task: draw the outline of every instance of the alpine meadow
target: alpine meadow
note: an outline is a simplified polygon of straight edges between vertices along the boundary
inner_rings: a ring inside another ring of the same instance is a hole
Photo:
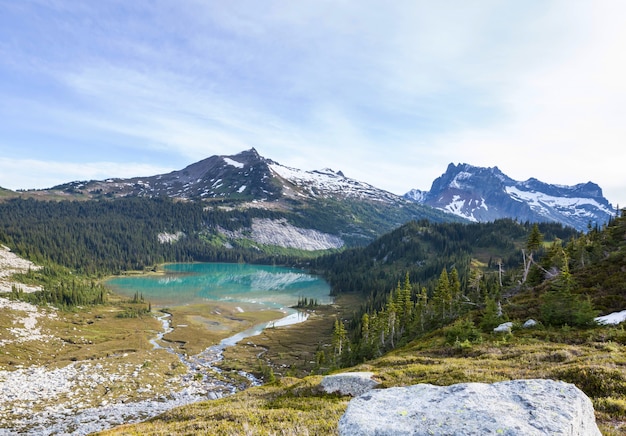
[[[426,384],[439,386],[532,379],[555,380],[575,385],[591,400],[597,424],[604,434],[621,434],[626,428],[626,334],[621,323],[626,305],[626,215],[622,212],[577,229],[557,220],[521,221],[512,216],[479,222],[397,196],[329,170],[310,172],[284,167],[251,150],[234,156],[214,156],[175,173],[144,178],[69,183],[46,190],[5,192],[0,203],[0,241],[3,252],[0,381],[11,394],[1,397],[2,426],[12,432],[31,434],[75,433],[138,434],[337,434],[352,395],[324,390],[327,375],[371,373],[379,389]],[[278,291],[313,276],[329,284],[330,297],[294,296],[290,307],[261,308],[255,298],[225,296],[227,282],[243,284],[273,300]],[[120,295],[109,284],[111,277],[146,277],[159,284],[159,295],[167,295],[167,306],[139,286]],[[191,278],[199,268],[174,267],[182,263],[285,266],[284,275],[270,276],[270,270],[210,268],[212,276]],[[218,297],[185,300],[174,290],[188,275],[197,293],[214,281]]]

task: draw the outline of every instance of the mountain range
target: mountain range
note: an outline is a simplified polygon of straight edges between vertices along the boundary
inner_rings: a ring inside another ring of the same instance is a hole
[[[433,181],[430,191],[411,190],[403,196],[408,199],[448,212],[475,222],[487,222],[502,218],[511,218],[524,222],[558,222],[585,232],[589,226],[602,225],[616,214],[607,199],[603,197],[602,190],[597,184],[590,182],[569,186],[548,184],[533,178],[523,181],[516,181],[504,174],[496,167],[487,168],[474,166],[464,163],[456,165],[450,162],[445,173]]]
[[[445,173],[434,181],[429,191],[412,190],[400,196],[345,176],[342,172],[329,169],[306,171],[285,166],[262,156],[253,148],[231,156],[213,156],[192,164],[181,170],[153,176],[70,182],[37,192],[38,196],[55,196],[90,199],[128,197],[158,198],[167,197],[182,200],[237,204],[250,207],[292,211],[298,208],[338,207],[337,214],[349,204],[347,211],[355,215],[355,222],[378,220],[379,226],[368,233],[367,239],[392,229],[409,220],[426,218],[438,222],[466,220],[474,222],[487,222],[502,218],[512,218],[520,221],[541,222],[557,222],[584,231],[591,225],[604,225],[615,213],[599,186],[591,182],[568,186],[548,184],[533,178],[523,182],[516,181],[504,174],[496,167],[488,168],[450,163]],[[364,207],[369,210],[362,216],[354,211]],[[349,232],[344,228],[335,233]]]
[[[329,169],[306,171],[288,167],[261,156],[253,148],[231,156],[213,156],[192,164],[181,170],[159,175],[126,179],[109,179],[102,181],[76,181],[52,187],[50,191],[60,191],[85,195],[91,197],[125,197],[130,196],[155,198],[166,197],[188,200],[204,200],[217,199],[259,201],[275,201],[285,199],[294,199],[299,200],[325,198],[366,200],[392,204],[403,204],[408,202],[401,197],[368,184],[344,176],[342,172]]]

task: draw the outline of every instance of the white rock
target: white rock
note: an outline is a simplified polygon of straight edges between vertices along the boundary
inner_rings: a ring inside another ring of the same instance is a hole
[[[523,328],[531,328],[536,326],[538,322],[533,319],[529,319],[523,324]]]
[[[495,332],[502,333],[512,332],[511,331],[513,324],[512,322],[508,322],[501,324],[492,330]]]
[[[626,321],[626,310],[622,311],[616,312],[603,316],[595,318],[595,321],[600,324],[607,325],[616,325]]]
[[[374,374],[371,372],[347,372],[324,377],[320,384],[321,388],[327,393],[338,393],[342,395],[358,396],[376,387],[379,383],[372,379]]]
[[[422,384],[406,387],[372,390],[351,400],[339,423],[339,434],[354,436],[375,435],[379,436],[404,435],[458,435],[471,436],[476,435],[541,436],[545,435],[562,436],[602,436],[595,422],[593,406],[589,398],[574,385],[554,380],[516,380],[491,384],[470,383],[441,387],[428,384]]]

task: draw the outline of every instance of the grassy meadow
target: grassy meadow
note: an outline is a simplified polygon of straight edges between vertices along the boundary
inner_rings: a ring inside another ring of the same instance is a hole
[[[379,358],[341,371],[372,371],[381,383],[381,388],[426,383],[445,385],[467,382],[482,382],[489,383],[506,380],[540,378],[561,380],[575,384],[592,399],[598,424],[604,435],[623,435],[626,431],[626,331],[620,326],[600,326],[587,329],[547,328],[540,325],[531,329],[516,328],[509,334],[483,334],[478,341],[449,343],[444,328]],[[174,409],[147,422],[119,427],[102,433],[106,435],[185,434],[231,435],[334,435],[337,431],[337,423],[350,398],[324,394],[317,388],[322,376],[317,374],[329,369],[316,366],[314,355],[330,343],[334,318],[350,307],[349,297],[340,305],[329,306],[319,310],[307,322],[282,328],[268,329],[258,336],[246,340],[226,352],[222,367],[248,370],[261,375],[269,365],[277,380],[216,401],[202,402]]]

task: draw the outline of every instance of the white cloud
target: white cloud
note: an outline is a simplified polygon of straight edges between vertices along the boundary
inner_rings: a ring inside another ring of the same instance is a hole
[[[90,162],[70,163],[63,161],[43,161],[34,159],[22,160],[11,159],[0,157],[0,172],[2,176],[2,187],[15,190],[20,189],[44,189],[71,181],[96,180],[103,180],[109,178],[127,178],[139,176],[148,176],[170,172],[173,168],[143,164],[111,162]]]
[[[500,97],[501,110],[507,117],[485,128],[467,129],[440,136],[436,143],[440,156],[450,155],[452,161],[466,162],[484,166],[498,166],[508,175],[521,181],[532,176],[549,183],[574,184],[591,180],[601,185],[610,201],[623,203],[626,180],[623,176],[623,164],[626,160],[626,149],[622,146],[626,135],[626,126],[623,122],[625,109],[623,103],[626,99],[626,53],[619,48],[626,39],[626,31],[620,18],[626,11],[626,4],[614,9],[615,3],[596,2],[589,19],[581,19],[582,9],[575,10],[568,25],[579,28],[570,34],[586,36],[550,45],[554,52],[553,60],[542,59],[541,63],[528,65],[525,70],[500,77],[509,80],[501,90]],[[547,23],[563,19],[562,9],[554,10]]]

